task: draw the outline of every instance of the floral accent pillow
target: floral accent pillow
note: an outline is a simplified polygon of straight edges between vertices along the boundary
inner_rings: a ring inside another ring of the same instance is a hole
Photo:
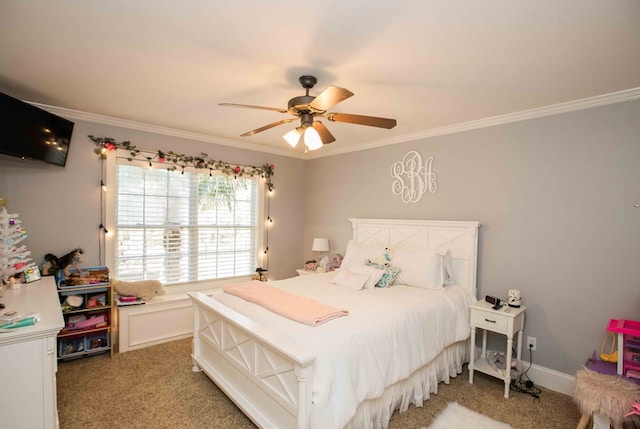
[[[383,264],[376,262],[367,259],[364,264],[384,271],[384,273],[380,279],[374,286],[384,288],[391,286],[397,277],[400,272],[400,268],[393,267],[387,262]]]

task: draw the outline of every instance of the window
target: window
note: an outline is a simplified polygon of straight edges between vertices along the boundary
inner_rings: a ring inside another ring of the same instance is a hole
[[[250,275],[255,271],[260,230],[258,226],[259,198],[259,179],[228,176],[223,174],[204,173],[200,170],[170,171],[166,169],[144,167],[134,162],[117,164],[116,184],[114,252],[115,256],[113,271],[118,279],[127,280],[158,279],[166,285],[239,276]]]

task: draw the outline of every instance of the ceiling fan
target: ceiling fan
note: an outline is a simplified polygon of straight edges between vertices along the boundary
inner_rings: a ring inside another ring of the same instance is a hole
[[[251,136],[274,127],[300,119],[300,126],[290,131],[282,137],[294,148],[301,139],[309,150],[319,149],[324,144],[328,144],[335,141],[334,137],[323,123],[314,118],[321,117],[333,122],[341,122],[390,129],[396,126],[396,120],[392,119],[343,113],[331,113],[327,111],[342,101],[354,95],[351,91],[335,86],[329,86],[316,96],[309,95],[309,90],[315,86],[317,80],[315,76],[304,75],[299,78],[299,82],[306,91],[304,96],[295,97],[289,100],[287,109],[251,105],[228,103],[219,103],[222,106],[248,108],[274,111],[294,115],[294,117],[280,120],[242,134],[243,137]]]

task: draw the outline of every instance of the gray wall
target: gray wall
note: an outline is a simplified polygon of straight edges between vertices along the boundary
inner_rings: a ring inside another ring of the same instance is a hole
[[[381,148],[307,161],[305,213],[305,252],[309,254],[312,237],[325,236],[330,239],[332,251],[343,253],[351,233],[348,217],[471,220],[481,222],[478,278],[479,298],[488,294],[506,298],[508,289],[520,288],[527,308],[525,335],[537,336],[537,351],[533,355],[534,363],[571,375],[601,343],[609,318],[640,319],[640,208],[633,208],[640,198],[640,100],[443,136]],[[438,193],[425,195],[418,204],[404,204],[391,191],[390,165],[410,150],[417,150],[423,157],[434,156],[433,170],[437,173]]]
[[[525,334],[538,337],[534,363],[571,375],[600,344],[609,318],[640,319],[640,210],[632,207],[640,201],[640,100],[608,106],[341,155],[306,161],[86,122],[77,122],[66,169],[0,158],[0,197],[8,198],[10,212],[18,212],[29,237],[24,241],[39,264],[46,253],[62,254],[79,245],[86,249],[85,264],[98,264],[98,244],[100,164],[87,134],[131,141],[142,149],[163,149],[189,154],[204,152],[220,160],[257,165],[268,162],[276,163],[275,188],[271,214],[275,221],[270,237],[270,279],[291,277],[306,258],[310,258],[312,237],[329,237],[332,252],[343,253],[351,233],[348,217],[470,220],[481,221],[478,282],[480,298],[487,294],[505,297],[509,288],[520,288],[528,308]],[[438,174],[438,193],[425,195],[418,204],[404,204],[391,193],[390,165],[410,150],[417,150],[423,157],[434,156],[433,170]]]
[[[33,260],[39,264],[43,262],[44,254],[51,253],[60,256],[77,247],[85,248],[84,266],[97,265],[100,261],[98,244],[100,217],[100,159],[93,151],[96,145],[86,136],[112,137],[118,141],[129,140],[140,149],[154,150],[158,149],[191,155],[197,155],[203,152],[215,159],[250,165],[261,165],[267,162],[277,165],[273,181],[277,185],[271,201],[271,216],[275,219],[269,238],[270,255],[269,266],[269,278],[284,278],[296,275],[295,269],[300,266],[303,252],[300,238],[303,233],[303,198],[304,164],[303,160],[223,146],[81,121],[74,121],[75,125],[66,167],[62,168],[33,161],[23,161],[13,158],[0,158],[0,197],[8,199],[8,210],[12,213],[17,213],[29,237],[22,242],[32,253]]]

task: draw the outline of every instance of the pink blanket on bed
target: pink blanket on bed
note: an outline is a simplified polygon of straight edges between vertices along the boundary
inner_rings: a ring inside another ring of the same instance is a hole
[[[313,299],[289,293],[281,289],[269,285],[259,281],[256,280],[247,282],[229,285],[223,288],[224,292],[234,295],[261,306],[285,317],[312,326],[317,326],[336,318],[348,315],[348,311],[324,304]]]

